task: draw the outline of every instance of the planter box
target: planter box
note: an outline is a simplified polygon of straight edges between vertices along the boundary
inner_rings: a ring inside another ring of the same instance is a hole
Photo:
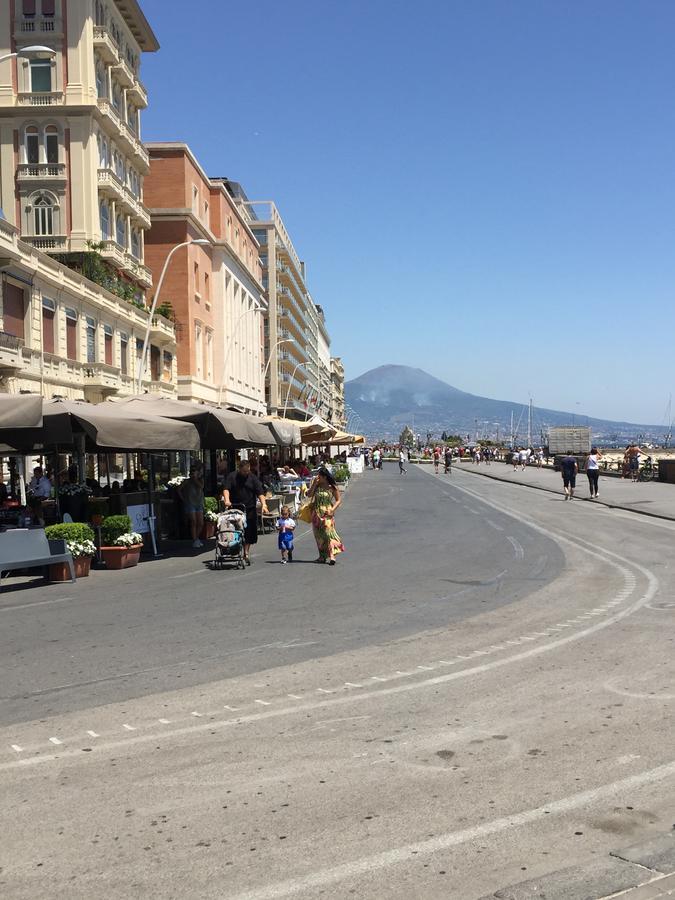
[[[66,563],[59,563],[49,566],[49,580],[52,582],[63,582],[70,581],[70,573],[69,568]],[[74,559],[74,568],[76,578],[83,578],[89,576],[91,561],[91,557],[79,557]]]
[[[206,540],[214,537],[216,532],[216,523],[210,522],[205,522],[202,530],[201,537],[202,540]]]
[[[102,557],[106,564],[107,569],[122,569],[136,566],[139,562],[142,545],[138,544],[130,547],[119,547],[115,546],[109,547],[102,546],[100,549]]]

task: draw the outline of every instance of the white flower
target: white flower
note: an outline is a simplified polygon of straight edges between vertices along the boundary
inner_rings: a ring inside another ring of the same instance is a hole
[[[204,516],[205,521],[213,523],[218,523],[218,514],[212,511],[205,511]]]
[[[67,541],[66,544],[68,550],[74,558],[87,557],[94,557],[96,550],[94,542],[87,540],[81,542],[75,541]]]
[[[180,486],[183,482],[187,480],[187,476],[178,475],[171,479],[167,483],[168,485],[174,487]]]
[[[116,539],[113,546],[118,546],[129,547],[142,544],[143,540],[142,536],[138,533],[132,532],[123,534]]]

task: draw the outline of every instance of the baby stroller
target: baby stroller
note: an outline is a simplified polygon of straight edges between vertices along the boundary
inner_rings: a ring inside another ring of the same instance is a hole
[[[245,569],[244,550],[244,532],[247,522],[245,512],[240,508],[232,507],[219,515],[216,530],[216,538],[214,568],[219,569],[224,567],[226,563],[234,564],[236,568]]]

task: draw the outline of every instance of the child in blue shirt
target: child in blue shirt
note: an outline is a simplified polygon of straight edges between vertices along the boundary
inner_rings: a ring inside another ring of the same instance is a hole
[[[286,564],[292,562],[293,552],[293,536],[296,525],[295,521],[291,516],[291,511],[289,506],[285,505],[280,509],[280,517],[277,521],[278,541],[278,547],[281,552],[281,563]]]

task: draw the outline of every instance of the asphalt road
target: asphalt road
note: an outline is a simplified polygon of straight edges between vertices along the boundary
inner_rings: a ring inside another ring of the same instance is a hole
[[[77,583],[35,588],[0,597],[0,652],[5,669],[0,688],[0,726],[249,673],[408,637],[430,628],[443,627],[520,598],[557,576],[564,562],[560,550],[550,539],[495,514],[488,516],[450,487],[447,496],[438,492],[435,484],[415,470],[405,481],[390,467],[353,484],[337,522],[349,551],[333,569],[314,564],[316,549],[308,526],[300,522],[294,563],[282,568],[274,535],[261,539],[253,568],[242,572],[208,569],[213,551],[168,562],[151,562],[123,572],[97,572]]]
[[[281,568],[269,540],[247,574],[202,572],[200,559],[177,559],[58,588],[38,588],[0,596],[3,665],[0,741],[1,818],[0,895],[12,898],[232,898],[236,900],[331,897],[478,900],[502,887],[569,867],[595,867],[597,893],[564,893],[569,898],[596,896],[613,883],[603,868],[610,851],[672,831],[675,776],[672,545],[675,525],[457,472],[450,480],[418,469],[402,480],[394,469],[367,474],[351,488],[338,522],[349,551],[334,569],[299,562]],[[312,560],[310,537],[304,536],[295,555]],[[540,897],[539,888],[503,896]]]

